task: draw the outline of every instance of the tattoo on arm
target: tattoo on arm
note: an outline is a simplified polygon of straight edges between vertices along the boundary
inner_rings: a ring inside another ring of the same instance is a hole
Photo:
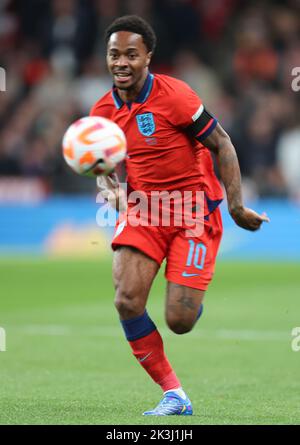
[[[233,211],[238,208],[242,207],[241,176],[239,164],[235,149],[229,137],[222,127],[218,124],[216,128],[208,138],[204,141],[204,145],[210,149],[215,153],[220,173],[221,178],[225,188],[227,197],[229,210]]]
[[[217,158],[220,174],[226,190],[227,197],[229,210],[238,209],[236,208],[242,207],[242,194],[241,177],[239,165],[236,153],[230,141],[224,144],[220,149]]]

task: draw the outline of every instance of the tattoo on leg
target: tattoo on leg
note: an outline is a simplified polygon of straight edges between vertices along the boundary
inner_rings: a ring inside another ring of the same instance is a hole
[[[183,306],[186,308],[193,310],[197,309],[196,308],[196,305],[191,297],[189,297],[185,295],[184,295],[177,300]]]
[[[182,288],[182,285],[180,284],[172,283],[172,285],[176,290],[177,288],[180,289]]]
[[[171,303],[167,303],[167,311],[170,312],[175,312],[177,311],[177,307],[176,305]]]

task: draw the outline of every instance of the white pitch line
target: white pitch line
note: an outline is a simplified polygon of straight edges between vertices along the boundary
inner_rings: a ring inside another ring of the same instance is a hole
[[[28,335],[39,335],[54,336],[58,336],[71,335],[72,331],[72,328],[68,326],[60,325],[25,325],[27,326],[22,326],[16,327],[11,329],[11,331],[18,330],[16,331],[20,330],[23,334]]]
[[[6,331],[8,336],[11,333],[21,333],[25,335],[31,335],[35,336],[39,335],[52,336],[74,336],[79,335],[84,337],[91,336],[89,337],[118,338],[123,336],[122,328],[114,326],[91,326],[87,327],[85,326],[74,328],[73,326],[59,325],[22,325],[7,327]],[[225,329],[211,330],[203,329],[199,326],[186,335],[191,338],[208,339],[233,340],[238,341],[290,341],[290,330],[284,331],[242,330],[231,330]],[[159,328],[159,330],[164,337],[176,336],[171,331],[165,328]]]

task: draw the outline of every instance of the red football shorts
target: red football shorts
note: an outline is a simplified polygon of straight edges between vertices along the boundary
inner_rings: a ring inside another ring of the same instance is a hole
[[[145,226],[139,225],[135,227],[127,224],[125,220],[119,220],[116,226],[114,237],[112,243],[112,249],[115,250],[120,246],[130,246],[139,250],[154,260],[160,265],[166,258],[166,265],[165,276],[168,281],[194,288],[202,290],[206,290],[213,276],[215,267],[215,262],[221,239],[223,230],[221,214],[219,206],[205,219],[203,232],[200,236],[192,237],[187,237],[185,228],[181,227]]]

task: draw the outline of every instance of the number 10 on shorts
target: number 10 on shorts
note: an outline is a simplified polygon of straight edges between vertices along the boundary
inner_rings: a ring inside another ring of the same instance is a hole
[[[207,250],[205,244],[201,243],[196,244],[193,240],[188,240],[190,246],[189,249],[186,265],[187,267],[192,265],[198,269],[198,270],[202,270],[203,269]]]

